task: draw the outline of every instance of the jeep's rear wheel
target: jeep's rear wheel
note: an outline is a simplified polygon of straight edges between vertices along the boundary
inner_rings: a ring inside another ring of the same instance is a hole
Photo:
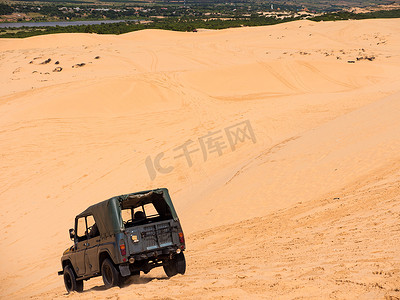
[[[76,277],[72,269],[69,265],[68,265],[64,267],[64,281],[67,292],[69,293],[73,291],[82,292],[83,290],[83,280],[76,280]]]
[[[165,272],[168,277],[170,277],[174,276],[178,274],[184,274],[186,270],[186,263],[185,258],[183,252],[181,252],[173,257],[172,259],[164,263],[163,266]]]
[[[108,288],[119,285],[121,282],[121,276],[117,269],[115,267],[111,260],[107,257],[103,262],[102,264],[101,271],[104,284],[106,288]]]
[[[171,262],[167,262],[163,264],[163,268],[167,276],[170,277],[177,275],[178,273]]]

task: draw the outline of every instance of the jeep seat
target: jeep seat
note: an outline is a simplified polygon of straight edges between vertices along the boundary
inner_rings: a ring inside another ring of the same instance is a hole
[[[145,219],[146,217],[143,211],[137,211],[136,213],[135,211],[134,217],[134,221],[141,221]]]

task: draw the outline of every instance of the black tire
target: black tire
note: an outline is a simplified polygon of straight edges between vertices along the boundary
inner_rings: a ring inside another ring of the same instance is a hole
[[[183,252],[181,252],[181,253],[175,256],[176,260],[176,264],[177,272],[180,274],[185,274],[186,268],[186,262],[185,257]]]
[[[101,271],[104,284],[107,289],[112,287],[115,286],[120,285],[121,281],[121,277],[122,277],[112,262],[109,258],[106,258],[103,262],[101,267]]]
[[[70,266],[68,265],[64,267],[64,281],[65,287],[68,293],[75,291],[80,292],[84,291],[83,290],[83,280],[76,280],[76,277],[74,272]]]
[[[177,275],[178,273],[183,275],[185,273],[186,269],[186,263],[185,258],[183,252],[181,252],[173,257],[172,259],[164,263],[163,266],[165,272],[168,277],[171,277]]]
[[[173,260],[169,260],[163,264],[163,267],[164,271],[168,277],[172,277],[178,274],[177,270],[174,267]]]

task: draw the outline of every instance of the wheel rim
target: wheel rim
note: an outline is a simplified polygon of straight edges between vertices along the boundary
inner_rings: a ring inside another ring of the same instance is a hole
[[[111,268],[107,265],[105,265],[104,268],[103,277],[105,282],[109,284],[112,284],[112,275]]]
[[[72,280],[70,274],[66,273],[64,277],[65,284],[67,291],[71,291],[72,289]]]

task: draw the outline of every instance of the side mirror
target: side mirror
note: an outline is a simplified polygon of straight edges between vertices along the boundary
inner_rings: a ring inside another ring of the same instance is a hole
[[[71,228],[70,230],[69,228],[69,233],[71,241],[72,240],[74,240],[75,236],[75,230]]]

